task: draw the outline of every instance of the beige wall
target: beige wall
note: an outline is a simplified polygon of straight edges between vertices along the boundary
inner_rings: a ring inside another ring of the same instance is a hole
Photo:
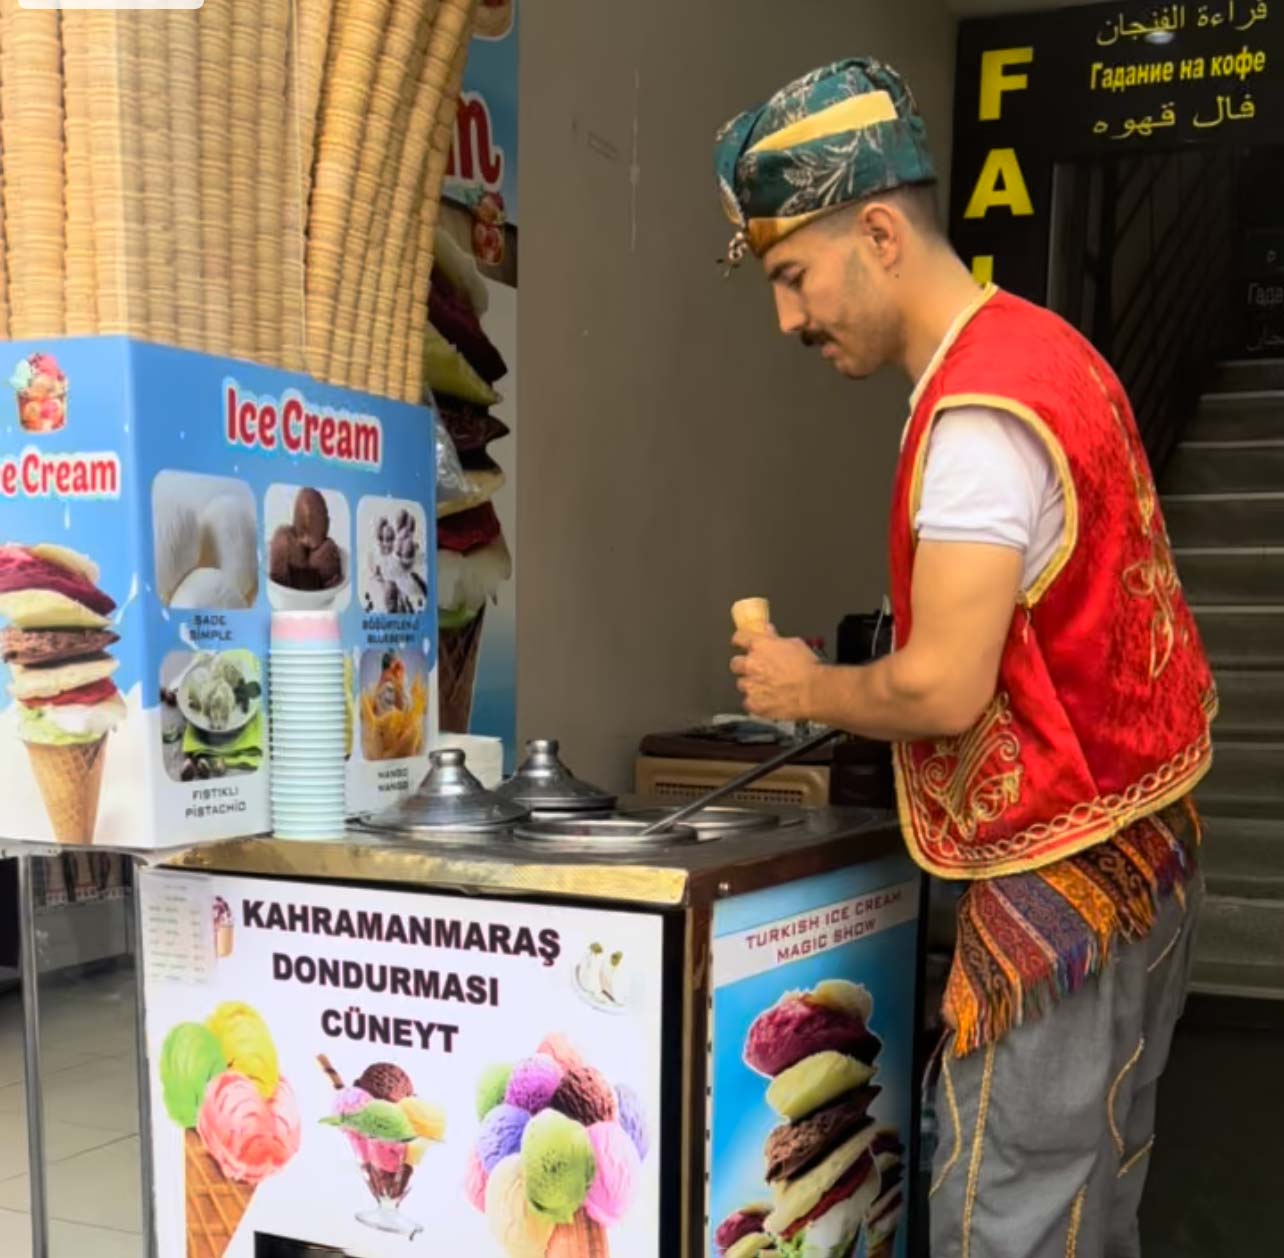
[[[739,595],[768,594],[782,632],[832,636],[842,613],[876,607],[884,589],[884,534],[890,479],[908,387],[891,376],[857,386],[840,380],[816,355],[777,334],[768,288],[755,265],[726,281],[716,264],[730,233],[717,205],[711,166],[712,134],[722,121],[813,66],[848,55],[875,53],[906,73],[927,119],[942,176],[947,174],[954,25],[940,0],[905,0],[890,8],[833,0],[704,0],[700,3],[561,0],[525,6],[521,44],[522,201],[518,643],[520,736],[560,736],[575,771],[617,788],[628,785],[639,736],[675,727],[736,704],[727,669],[730,603]]]

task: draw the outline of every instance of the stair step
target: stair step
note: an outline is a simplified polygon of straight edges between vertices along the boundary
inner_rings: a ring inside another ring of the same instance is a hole
[[[1220,670],[1246,669],[1267,669],[1284,667],[1284,597],[1280,606],[1210,605],[1193,605],[1194,611],[1205,647],[1214,666]]]
[[[1284,547],[1231,548],[1227,547],[1187,547],[1175,549],[1174,554],[1178,574],[1190,602],[1205,604],[1284,604]]]
[[[1224,817],[1272,819],[1284,816],[1284,742],[1246,742],[1219,738],[1215,725],[1213,740],[1213,763],[1210,771],[1197,789],[1196,802],[1206,814]]]
[[[1220,703],[1220,711],[1216,725],[1216,734],[1222,739],[1253,741],[1284,741],[1284,669],[1271,670],[1249,669],[1217,669],[1216,674]]]
[[[1201,995],[1245,998],[1253,1000],[1284,1000],[1284,964],[1272,963],[1205,961],[1196,955],[1190,986],[1190,992]]]
[[[1251,819],[1209,815],[1205,812],[1203,818],[1205,833],[1199,859],[1211,893],[1224,896],[1284,901],[1284,817]],[[1197,792],[1197,800],[1202,802],[1202,792]]]
[[[1167,494],[1267,492],[1279,491],[1284,485],[1284,440],[1244,440],[1204,441],[1184,440],[1177,447],[1163,479],[1163,491]]]
[[[1284,439],[1284,390],[1258,390],[1207,394],[1200,398],[1199,408],[1184,432],[1186,440]]]
[[[1259,390],[1284,389],[1284,359],[1245,359],[1224,362],[1218,366],[1211,387],[1216,392],[1239,392]]]
[[[1284,546],[1284,492],[1235,494],[1175,494],[1164,497],[1162,506],[1169,533],[1175,544],[1188,547],[1227,546]]]
[[[1204,899],[1197,929],[1195,953],[1199,962],[1230,963],[1240,966],[1272,966],[1284,972],[1284,900],[1269,900],[1219,895],[1211,892]]]

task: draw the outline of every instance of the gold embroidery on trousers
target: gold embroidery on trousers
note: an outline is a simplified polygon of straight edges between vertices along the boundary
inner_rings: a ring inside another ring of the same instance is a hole
[[[961,736],[936,742],[934,754],[923,762],[921,773],[922,793],[945,813],[931,841],[940,842],[949,828],[969,841],[975,837],[981,825],[997,821],[1019,798],[1023,772],[1020,762],[1020,741],[1011,726],[1010,696],[1002,692],[997,695],[973,728]]]

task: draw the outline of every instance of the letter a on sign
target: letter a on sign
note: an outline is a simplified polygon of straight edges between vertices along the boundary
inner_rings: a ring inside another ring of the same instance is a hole
[[[1004,73],[1006,67],[1032,63],[1035,51],[1030,46],[984,51],[981,57],[979,116],[980,121],[994,121],[1000,118],[1002,110],[1002,96],[1004,92],[1028,89],[1028,75],[1023,73],[1008,75]]]
[[[1014,217],[1032,216],[1034,212],[1029,192],[1014,149],[992,149],[988,154],[964,214],[965,219],[982,219],[992,208],[1007,207]]]

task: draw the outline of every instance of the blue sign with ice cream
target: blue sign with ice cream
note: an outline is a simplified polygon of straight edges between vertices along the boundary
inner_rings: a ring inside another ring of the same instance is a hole
[[[1,788],[6,800],[6,838],[148,848],[268,830],[266,655],[271,610],[331,610],[339,615],[347,665],[347,782],[349,811],[380,808],[412,790],[425,772],[429,678],[436,658],[432,411],[319,383],[310,377],[120,338],[90,338],[4,345],[15,404],[0,427],[0,494],[5,502],[5,542],[0,548]]]

